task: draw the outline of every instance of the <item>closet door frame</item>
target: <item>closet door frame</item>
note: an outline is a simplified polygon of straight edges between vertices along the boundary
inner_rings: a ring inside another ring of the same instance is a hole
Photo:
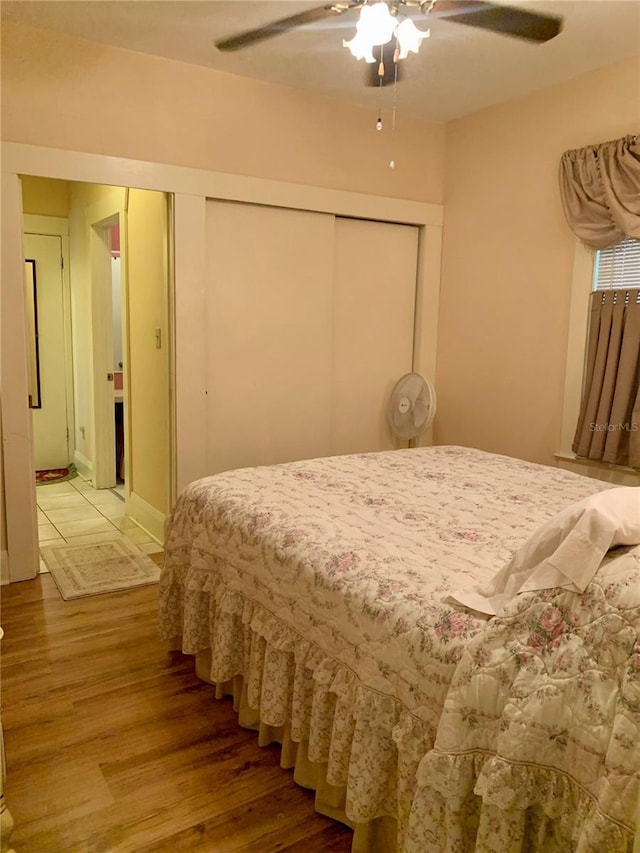
[[[148,189],[173,194],[173,268],[171,272],[172,314],[173,441],[175,448],[174,493],[206,472],[206,301],[205,280],[206,258],[206,199],[236,200],[416,226],[420,227],[414,338],[413,369],[432,379],[435,374],[443,212],[442,205],[344,191],[88,153],[9,142],[3,143],[2,172],[2,351],[2,385],[3,467],[7,538],[6,551],[2,553],[3,582],[36,577],[38,556],[35,491],[32,487],[33,451],[28,399],[27,350],[24,303],[15,283],[22,283],[23,265],[20,175]],[[432,440],[428,431],[421,439],[426,445]]]

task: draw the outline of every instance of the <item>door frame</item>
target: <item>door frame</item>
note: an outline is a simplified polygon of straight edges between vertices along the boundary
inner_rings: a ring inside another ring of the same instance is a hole
[[[72,321],[69,252],[69,224],[67,218],[30,214],[24,214],[23,221],[23,233],[59,237],[61,242],[63,307],[63,325],[65,373],[65,396],[68,437],[67,443],[69,460],[73,458],[75,450],[75,422],[73,362]]]
[[[88,214],[91,287],[93,406],[93,485],[95,489],[109,488],[116,485],[115,435],[113,367],[113,321],[110,229],[113,224],[121,221],[119,209],[104,216],[106,209],[99,210],[91,207]],[[105,208],[112,207],[108,203]]]
[[[175,413],[175,456],[170,460],[175,488],[170,499],[189,482],[206,475],[206,396],[207,392],[206,361],[207,348],[205,272],[206,268],[206,198],[235,200],[316,211],[420,226],[416,328],[414,338],[414,369],[430,377],[435,376],[443,205],[190,168],[6,141],[2,147],[2,414],[9,577],[12,581],[36,577],[38,558],[35,489],[30,481],[33,457],[27,400],[27,355],[23,288],[21,174],[160,191],[173,194],[173,276],[170,335],[175,335],[174,358],[170,375],[170,400]]]

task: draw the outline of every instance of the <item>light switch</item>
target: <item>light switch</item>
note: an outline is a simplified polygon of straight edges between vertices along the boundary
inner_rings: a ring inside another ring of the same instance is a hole
[[[161,332],[161,328],[156,328],[155,331],[155,336],[156,348],[160,349],[162,347]]]

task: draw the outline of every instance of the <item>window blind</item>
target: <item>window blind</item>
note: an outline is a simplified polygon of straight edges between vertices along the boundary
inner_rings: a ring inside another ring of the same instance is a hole
[[[594,290],[609,290],[619,288],[640,288],[640,241],[627,236],[624,240],[611,247],[597,251],[594,273]]]

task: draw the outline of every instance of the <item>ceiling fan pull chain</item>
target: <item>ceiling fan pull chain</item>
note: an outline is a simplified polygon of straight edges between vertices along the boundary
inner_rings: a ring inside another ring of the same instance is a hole
[[[397,95],[398,73],[398,64],[395,62],[394,69],[394,81],[393,94],[392,117],[391,149],[392,157],[389,164],[389,169],[395,169],[395,161],[394,157],[395,139],[397,105]]]
[[[376,123],[376,128],[379,132],[383,129],[382,112],[382,92],[383,78],[380,74],[380,67],[383,67],[382,60],[383,53],[383,49],[381,45],[381,61],[378,72],[379,76],[378,97],[378,117]],[[384,74],[384,70],[383,68],[382,74]]]

